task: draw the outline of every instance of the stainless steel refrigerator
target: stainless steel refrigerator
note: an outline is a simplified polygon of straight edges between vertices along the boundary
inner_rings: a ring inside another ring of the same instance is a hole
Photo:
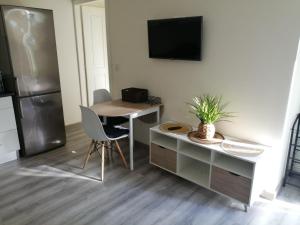
[[[16,116],[21,144],[21,154],[27,156],[36,154],[56,148],[65,144],[66,140],[63,113],[56,46],[53,17],[53,12],[49,10],[11,6],[0,6],[1,10],[0,27],[0,69],[5,75],[5,80],[6,90],[11,91],[15,93],[15,102]]]

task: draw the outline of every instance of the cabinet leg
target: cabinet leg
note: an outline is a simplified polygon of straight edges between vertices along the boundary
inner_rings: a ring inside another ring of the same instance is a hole
[[[247,214],[248,210],[248,205],[245,204],[244,207],[244,212],[246,212]]]

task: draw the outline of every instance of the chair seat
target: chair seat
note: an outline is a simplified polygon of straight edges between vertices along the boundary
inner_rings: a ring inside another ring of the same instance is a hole
[[[128,122],[129,120],[128,118],[122,117],[107,117],[107,124],[113,126],[120,125]]]
[[[103,126],[105,132],[108,138],[113,139],[117,139],[122,138],[128,136],[129,132],[129,129],[119,126],[109,126],[105,125],[107,126]]]
[[[128,118],[122,117],[106,117],[106,124],[109,126],[114,126],[123,124],[128,122],[129,120]],[[100,119],[103,124],[104,121],[103,116],[99,116]]]

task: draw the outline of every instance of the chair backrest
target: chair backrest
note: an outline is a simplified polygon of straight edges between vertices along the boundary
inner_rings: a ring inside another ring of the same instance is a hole
[[[89,108],[88,107],[80,106],[82,118],[82,125],[87,135],[92,139],[98,141],[107,141],[108,139],[108,137],[106,135],[103,127],[101,121],[96,113]]]
[[[105,89],[100,89],[96,90],[93,92],[94,104],[101,103],[107,101],[111,101],[112,99],[110,93]]]

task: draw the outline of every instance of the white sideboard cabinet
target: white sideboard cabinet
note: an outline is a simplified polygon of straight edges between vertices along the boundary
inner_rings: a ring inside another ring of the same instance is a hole
[[[158,125],[150,129],[150,163],[183,178],[208,189],[236,200],[242,203],[247,211],[248,206],[251,206],[261,193],[264,176],[263,167],[263,162],[264,154],[253,157],[241,157],[229,154],[222,149],[219,144],[208,145],[200,144],[190,141],[186,135],[181,135],[170,133],[161,132]]]

